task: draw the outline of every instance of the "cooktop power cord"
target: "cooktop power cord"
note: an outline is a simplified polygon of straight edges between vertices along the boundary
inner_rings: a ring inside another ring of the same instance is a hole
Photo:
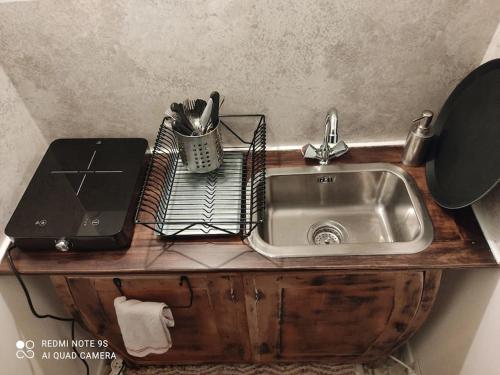
[[[27,288],[20,274],[14,264],[11,254],[11,252],[15,247],[14,242],[7,248],[7,259],[11,270],[15,276],[19,283],[22,288],[28,303],[31,312],[36,318],[41,319],[49,318],[54,320],[61,321],[71,322],[71,334],[72,344],[75,339],[75,319],[71,318],[61,317],[49,314],[41,314],[37,312],[33,304],[31,297]],[[90,370],[87,361],[80,356],[80,354],[73,344],[72,349],[77,355],[84,365],[86,370],[86,375],[90,375]]]

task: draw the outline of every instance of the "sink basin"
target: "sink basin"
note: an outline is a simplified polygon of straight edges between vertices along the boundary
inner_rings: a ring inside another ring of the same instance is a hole
[[[307,167],[277,168],[269,169],[266,178],[266,209],[261,218],[262,222],[250,235],[249,242],[253,249],[269,257],[297,257],[347,255],[380,255],[416,253],[425,249],[431,244],[433,237],[433,229],[431,221],[415,182],[405,171],[394,165],[385,163],[343,164]]]

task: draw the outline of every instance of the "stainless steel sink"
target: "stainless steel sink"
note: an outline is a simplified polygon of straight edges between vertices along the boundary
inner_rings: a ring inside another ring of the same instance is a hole
[[[403,170],[395,165],[384,163],[371,163],[369,164],[343,164],[307,167],[279,168],[269,169],[266,179],[266,209],[262,224],[249,236],[249,242],[253,249],[269,257],[297,257],[347,255],[382,255],[415,253],[423,250],[431,244],[433,237],[433,227],[419,191],[413,179]]]

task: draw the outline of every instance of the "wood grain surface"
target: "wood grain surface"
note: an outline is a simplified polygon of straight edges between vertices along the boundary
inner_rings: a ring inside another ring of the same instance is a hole
[[[179,286],[179,275],[141,276],[123,276],[122,292],[129,298],[157,302],[165,302],[171,307],[176,325],[169,329],[174,346],[166,354],[151,354],[143,358],[137,358],[128,354],[124,345],[114,306],[114,299],[120,295],[111,277],[59,276],[52,276],[52,280],[57,287],[58,294],[68,308],[75,307],[73,314],[94,337],[108,340],[111,349],[131,364],[149,364],[231,362],[238,363],[250,361],[250,344],[248,340],[247,318],[243,298],[243,284],[240,276],[233,274],[210,273],[206,274],[197,273],[189,276],[193,292],[193,305],[188,308],[174,306],[184,306],[189,299],[189,291],[183,286]]]
[[[449,210],[442,208],[435,203],[429,193],[425,179],[425,167],[407,167],[400,164],[401,147],[379,147],[375,148],[354,148],[333,163],[354,163],[387,162],[401,166],[414,178],[423,196],[434,227],[434,242],[425,250],[416,254],[400,255],[344,256],[277,259],[269,259],[252,250],[237,237],[215,237],[178,241],[174,243],[158,238],[150,229],[137,225],[131,247],[127,250],[93,251],[71,251],[63,253],[54,250],[42,251],[23,251],[15,249],[12,253],[16,266],[21,273],[32,274],[83,274],[162,273],[181,271],[214,271],[218,270],[233,271],[323,269],[441,269],[497,266],[471,209]],[[267,159],[268,167],[312,165],[317,163],[304,161],[298,150],[284,152],[268,152]],[[5,259],[0,266],[0,273],[9,273],[8,266]]]
[[[233,272],[183,273],[189,278],[194,297],[192,306],[184,308],[189,292],[179,281],[180,274],[121,275],[123,294],[130,298],[146,301],[164,302],[171,307],[176,325],[169,329],[174,345],[167,353],[138,358],[127,354],[114,308],[114,299],[121,294],[114,284],[112,276],[51,276],[56,288],[67,308],[94,337],[108,340],[111,349],[124,358],[129,366],[142,365],[191,364],[201,363],[248,362],[261,363],[329,360],[337,363],[370,362],[384,358],[407,340],[420,326],[427,316],[437,293],[441,274],[440,270],[426,271],[407,270],[395,271],[329,271],[325,270],[289,272]]]

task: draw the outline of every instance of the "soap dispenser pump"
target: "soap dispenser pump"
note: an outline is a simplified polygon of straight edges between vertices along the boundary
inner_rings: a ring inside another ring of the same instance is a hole
[[[407,137],[402,157],[403,164],[410,166],[420,166],[425,162],[429,145],[431,140],[432,134],[430,126],[434,113],[429,110],[424,110],[419,118],[413,120],[414,125],[412,127]]]

